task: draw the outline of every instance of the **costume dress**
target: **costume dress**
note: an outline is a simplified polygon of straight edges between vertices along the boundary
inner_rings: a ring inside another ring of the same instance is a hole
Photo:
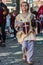
[[[33,28],[31,24],[32,17],[33,19],[34,17],[32,13],[28,13],[26,17],[25,16],[24,18],[22,13],[18,15],[17,16],[15,22],[15,29],[18,30],[17,34],[17,38],[19,43],[22,44],[22,51],[24,47],[26,49],[26,53],[25,54],[27,58],[28,63],[29,62],[33,60],[33,56],[34,44],[35,36],[35,32],[32,30]],[[19,27],[18,24],[19,24],[23,25]]]

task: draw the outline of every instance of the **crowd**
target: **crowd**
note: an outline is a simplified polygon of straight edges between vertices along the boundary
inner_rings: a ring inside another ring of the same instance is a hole
[[[13,32],[15,37],[16,37],[16,31],[14,27],[14,24],[15,18],[17,14],[17,12],[16,11],[10,12],[9,11],[9,10],[6,5],[1,1],[3,0],[0,0],[0,45],[1,47],[5,47],[6,46],[5,42],[6,38],[6,31],[8,33],[8,31],[11,35],[11,29],[13,29],[15,31]],[[7,29],[8,30],[6,30],[6,29]]]
[[[34,11],[33,8],[30,8],[30,12],[29,9],[29,4],[27,2],[23,2],[21,3],[21,7],[22,13],[21,13],[17,15],[17,11],[15,9],[13,12],[9,12],[9,10],[6,5],[1,1],[3,0],[0,0],[0,46],[2,47],[6,47],[5,41],[6,39],[6,32],[11,34],[10,35],[10,37],[12,33],[14,34],[14,37],[16,37],[19,43],[22,44],[22,49],[23,57],[23,61],[27,60],[25,61],[27,61],[29,65],[33,65],[33,51],[34,53],[33,49],[34,51],[35,36],[37,34],[39,34],[43,27],[43,22],[42,24],[43,20],[43,14],[41,14],[39,18],[37,15],[38,15],[38,12]],[[12,32],[11,29],[12,29],[14,31]],[[6,29],[8,30],[5,30]],[[16,33],[17,33],[17,34],[16,35]]]
[[[8,15],[6,17],[6,33],[8,34],[9,32],[10,36],[11,37],[16,37],[16,32],[17,32],[14,27],[15,17],[16,19],[17,13],[15,9],[14,11],[9,13],[8,11]]]

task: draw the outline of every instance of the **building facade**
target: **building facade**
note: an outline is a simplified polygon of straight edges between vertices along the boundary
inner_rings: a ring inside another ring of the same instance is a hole
[[[16,10],[16,8],[18,12],[21,12],[21,7],[20,6],[21,2],[26,1],[31,5],[29,6],[32,6],[31,2],[34,2],[31,0],[3,0],[3,1],[7,6],[9,9],[11,13],[12,10]],[[31,3],[29,3],[29,2],[30,2]],[[18,7],[15,7],[16,6]]]
[[[14,10],[16,10],[16,0],[2,0],[7,6],[10,12]]]
[[[18,9],[16,10],[19,12],[21,12],[21,7],[20,6],[21,2],[26,1],[29,3],[29,7],[40,7],[38,6],[43,5],[43,0],[2,0],[7,6],[8,7],[10,11]]]

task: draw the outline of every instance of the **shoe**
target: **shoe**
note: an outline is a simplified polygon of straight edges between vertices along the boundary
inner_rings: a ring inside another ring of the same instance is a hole
[[[17,37],[12,38],[15,40],[16,38]]]
[[[29,65],[33,65],[33,62],[28,62]]]
[[[27,62],[26,57],[25,55],[22,59],[24,61],[22,62]]]
[[[14,37],[13,33],[12,35],[11,33],[10,37]]]
[[[5,43],[2,43],[1,47],[6,47]]]

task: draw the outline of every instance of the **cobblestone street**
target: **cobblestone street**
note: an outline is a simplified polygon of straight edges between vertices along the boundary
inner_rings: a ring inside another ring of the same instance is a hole
[[[0,60],[0,65],[29,65],[27,63],[23,63],[22,60],[22,56],[21,45],[18,44],[16,38],[15,40],[11,39],[7,39],[6,42],[6,47],[4,48],[5,47],[0,47],[0,58],[1,62]],[[40,40],[37,40],[35,44],[35,48],[34,46],[35,50],[33,51],[35,51],[34,56],[34,65],[43,65],[43,39],[42,41],[39,37]]]

